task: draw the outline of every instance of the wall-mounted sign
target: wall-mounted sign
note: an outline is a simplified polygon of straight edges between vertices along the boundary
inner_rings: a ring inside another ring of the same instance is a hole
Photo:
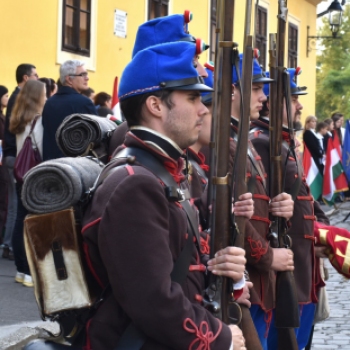
[[[123,11],[115,9],[114,20],[114,35],[118,36],[119,37],[126,38],[127,34],[127,13]]]

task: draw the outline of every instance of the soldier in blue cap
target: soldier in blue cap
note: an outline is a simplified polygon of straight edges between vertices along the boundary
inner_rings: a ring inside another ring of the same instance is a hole
[[[189,22],[194,18],[190,11],[186,10],[183,15],[177,14],[163,17],[159,17],[146,22],[139,27],[136,37],[132,56],[134,57],[136,53],[143,49],[157,44],[181,41],[191,42],[196,46],[196,50],[194,59],[199,76],[200,75],[206,78],[207,74],[204,68],[198,61],[198,56],[210,47],[204,43],[202,39],[196,38],[189,33],[188,28]]]
[[[274,254],[267,241],[266,236],[269,224],[269,199],[263,186],[264,178],[263,166],[258,160],[247,158],[248,177],[254,176],[256,184],[253,189],[255,202],[255,214],[247,225],[246,240],[245,248],[248,261],[247,269],[254,284],[251,294],[251,303],[249,299],[249,288],[252,288],[252,282],[247,281],[242,295],[237,301],[250,307],[252,301],[253,319],[258,329],[261,341],[267,348],[267,337],[264,337],[267,328],[265,320],[269,316],[274,305],[274,272],[270,269],[283,264],[292,263],[291,253],[286,250],[279,251]],[[194,197],[199,196],[207,182],[205,174],[208,168],[200,151],[208,145],[210,138],[211,114],[205,117],[199,138],[195,145],[191,146],[188,151],[190,162],[193,167],[191,177],[191,192]],[[259,115],[259,101],[267,99],[262,92],[262,85],[272,81],[264,76],[256,60],[254,66],[254,77],[251,115],[256,119]],[[281,207],[287,217],[292,216],[292,202],[288,195],[284,194],[274,199],[274,203],[271,207],[272,212],[281,215]],[[240,93],[236,72],[234,72],[233,80],[236,93],[232,98],[236,101],[235,108],[240,109]],[[211,108],[213,92],[202,92],[202,102],[207,106],[211,113]],[[205,80],[207,85],[213,86],[213,66],[206,64],[208,76]],[[233,138],[230,143],[231,165],[232,170],[235,154],[236,142]],[[250,146],[248,154],[258,157],[254,149]],[[255,171],[255,166],[261,170],[261,176]],[[201,208],[201,202],[196,200],[197,207]],[[236,118],[231,122],[236,126],[238,122]],[[242,55],[240,65],[240,75],[242,72]],[[235,138],[235,130],[232,136]],[[236,211],[235,214],[242,215]],[[248,218],[251,219],[251,213]]]
[[[201,53],[209,48],[201,39],[195,38],[188,33],[188,25],[192,18],[193,17],[190,11],[186,10],[183,15],[177,14],[156,18],[146,22],[139,26],[135,41],[132,57],[134,57],[137,52],[146,48],[159,44],[173,42],[190,42],[196,47],[193,59],[196,68],[200,76],[207,77],[207,72],[198,60]],[[112,156],[113,152],[123,143],[127,130],[128,132],[127,124],[124,122],[115,130],[111,137],[109,147],[109,155]]]
[[[207,229],[208,225],[206,221],[208,204],[207,201],[207,190],[209,166],[206,162],[206,158],[204,153],[208,153],[207,151],[211,138],[212,113],[213,91],[201,93],[203,104],[208,108],[209,112],[204,116],[201,130],[197,142],[193,145],[187,148],[187,155],[189,163],[188,171],[189,181],[189,186],[191,197],[193,201],[199,210],[200,221],[202,228]],[[233,210],[236,216],[243,216],[249,219],[252,217],[254,207],[251,193],[245,193],[234,203]],[[251,282],[243,280],[234,287],[234,297],[238,303],[242,303],[250,306],[249,298],[250,298],[249,290],[252,286]],[[214,66],[211,62],[204,65],[207,71],[208,77],[204,79],[205,84],[212,88],[214,84]],[[207,240],[201,239],[201,249],[203,253],[209,252],[209,236]],[[201,150],[205,151],[202,154]]]
[[[243,334],[238,327],[226,325],[214,317],[201,305],[200,298],[205,285],[205,273],[207,269],[218,275],[224,275],[236,281],[242,278],[245,264],[244,251],[232,246],[217,252],[216,258],[206,261],[208,257],[200,252],[196,230],[189,223],[193,214],[187,200],[177,186],[183,179],[183,150],[196,142],[203,123],[203,118],[208,111],[201,101],[200,91],[212,91],[204,83],[192,64],[196,46],[185,41],[158,45],[139,51],[125,69],[122,75],[119,92],[121,107],[130,129],[127,134],[120,154],[102,174],[103,182],[97,189],[84,217],[82,230],[90,267],[102,291],[109,285],[110,289],[89,324],[87,349],[113,349],[122,341],[126,348],[131,348],[130,341],[141,340],[142,349],[184,349],[207,348],[229,350],[245,349]],[[181,270],[181,278],[175,274],[177,262],[181,257],[185,247],[191,247],[183,254],[190,257],[189,266]],[[144,161],[150,162],[146,168]],[[130,333],[134,335],[126,339]]]
[[[212,100],[213,92],[202,92],[201,95],[203,104],[207,107],[209,112],[203,119],[203,124],[198,139],[195,144],[188,148],[187,153],[189,164],[188,172],[189,178],[191,198],[200,198],[207,188],[209,167],[206,163],[206,157],[201,151],[202,148],[208,146],[210,142],[211,136],[212,109]],[[204,83],[213,89],[213,79],[214,67],[212,63],[205,63],[205,67],[208,76],[204,79]],[[202,226],[206,229],[205,217],[203,217],[201,221]]]
[[[288,146],[290,139],[290,132],[288,128],[288,117],[285,107],[283,115],[283,132],[282,163],[286,167],[282,170],[285,174],[285,191],[291,194],[294,200],[294,210],[293,215],[290,219],[288,234],[292,239],[293,243],[291,248],[294,254],[294,275],[297,292],[297,296],[300,307],[300,328],[296,332],[299,349],[304,349],[307,344],[312,326],[315,308],[317,289],[316,285],[319,273],[316,268],[315,259],[314,234],[314,219],[329,224],[328,219],[318,204],[313,198],[305,181],[302,166],[298,158],[298,154],[289,153]],[[260,119],[253,122],[253,128],[251,132],[251,141],[258,150],[267,173],[267,180],[269,179],[270,169],[269,138],[269,124],[268,111],[269,103],[265,100]],[[293,78],[301,72],[300,68],[289,68],[291,95],[291,118],[300,113],[303,107],[298,97],[306,94],[306,88],[297,86]],[[272,321],[268,337],[268,349],[277,349],[277,331]],[[265,87],[265,94],[269,97],[269,88]],[[269,186],[269,180],[266,185]]]
[[[286,249],[275,249],[270,247],[267,237],[270,224],[269,213],[289,219],[293,213],[293,202],[290,195],[286,193],[281,193],[270,201],[270,197],[267,192],[266,175],[265,170],[256,148],[249,142],[248,147],[247,168],[248,188],[253,192],[254,206],[254,213],[246,228],[245,246],[247,261],[247,268],[250,279],[253,283],[253,287],[250,292],[251,298],[251,304],[250,311],[263,348],[267,350],[267,335],[273,310],[275,306],[275,271],[294,270],[293,253]],[[252,87],[250,109],[250,117],[251,121],[258,119],[266,97],[263,91],[264,86],[268,86],[273,81],[265,75],[256,59],[253,62]],[[237,134],[241,103],[241,89],[236,69],[233,66],[232,89],[231,126],[232,141],[230,146],[231,162],[233,168],[237,139]],[[239,68],[239,73],[244,80],[244,71],[242,73],[243,55],[240,55]]]

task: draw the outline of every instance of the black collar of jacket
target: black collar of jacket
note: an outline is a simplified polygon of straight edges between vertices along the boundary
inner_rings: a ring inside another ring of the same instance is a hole
[[[252,128],[256,127],[264,129],[268,129],[269,127],[269,120],[261,117],[259,117],[259,119],[252,122]]]
[[[231,117],[231,136],[233,137],[237,134],[238,130],[238,126],[239,122],[237,119],[232,116]]]
[[[75,89],[68,86],[60,86],[57,92],[57,94],[78,94],[80,95]]]
[[[139,126],[136,127],[131,127],[130,130],[133,134],[144,142],[153,144],[157,146],[165,153],[170,157],[176,161],[183,155],[183,151],[173,142],[169,138],[164,137],[160,134],[146,128]]]
[[[252,126],[255,127],[260,127],[265,129],[269,129],[269,119],[265,117],[258,117],[260,118],[256,121],[252,122]],[[288,133],[289,135],[289,128],[284,126],[282,126],[282,132],[284,133]]]

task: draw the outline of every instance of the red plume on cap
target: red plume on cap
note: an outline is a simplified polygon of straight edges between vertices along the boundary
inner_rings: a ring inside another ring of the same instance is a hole
[[[208,47],[202,39],[197,38],[196,41],[196,55],[199,55],[200,54],[208,48]]]
[[[253,54],[254,58],[259,59],[260,55],[260,50],[256,48],[255,47]]]
[[[297,67],[295,70],[295,76],[297,76],[301,74],[302,72],[302,71],[301,67]]]
[[[187,25],[193,18],[193,14],[190,12],[192,11],[186,10],[184,12],[184,20]]]
[[[204,67],[208,69],[213,72],[214,72],[214,64],[211,62],[206,62],[204,65]]]

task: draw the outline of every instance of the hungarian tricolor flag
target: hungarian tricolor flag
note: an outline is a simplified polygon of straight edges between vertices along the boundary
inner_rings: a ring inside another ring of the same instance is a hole
[[[305,173],[306,181],[308,185],[310,188],[311,193],[315,200],[318,200],[322,193],[322,184],[323,180],[322,173],[321,175],[318,168],[316,165],[314,160],[305,144],[304,143],[303,165],[303,166]]]
[[[336,130],[333,130],[332,134],[333,136],[333,146],[337,151],[341,160],[342,157],[342,154],[341,145],[338,134]]]
[[[334,144],[332,138],[329,138],[327,147],[326,162],[324,171],[323,192],[323,198],[329,205],[333,205],[335,196],[336,193],[345,191],[348,189],[348,185],[346,177],[344,173],[340,158],[339,151]]]

